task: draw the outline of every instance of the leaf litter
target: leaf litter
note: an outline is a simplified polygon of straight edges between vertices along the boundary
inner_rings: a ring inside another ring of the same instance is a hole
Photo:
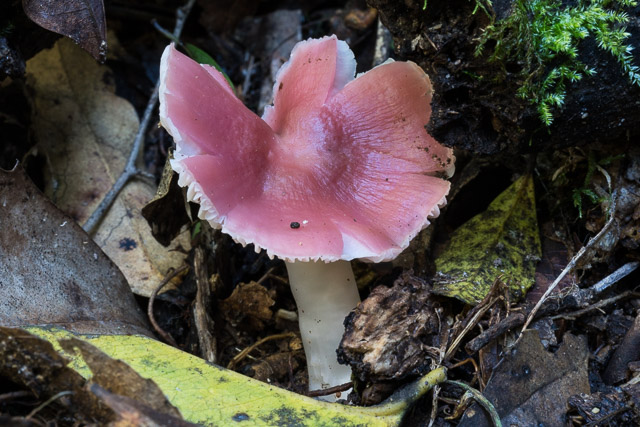
[[[38,153],[46,157],[45,193],[63,210],[81,224],[85,222],[111,187],[124,167],[139,125],[136,112],[129,102],[116,95],[112,72],[105,66],[97,64],[70,41],[61,38],[50,50],[43,51],[27,62],[27,78],[33,94],[33,125]],[[155,186],[144,180],[134,180],[125,187],[100,224],[93,238],[123,272],[135,293],[148,297],[167,270],[180,266],[189,247],[188,233],[184,233],[166,249],[154,239],[140,211],[155,194]]]
[[[543,247],[536,252],[531,246],[517,253],[514,269],[495,270],[495,259],[484,259],[491,254],[481,250],[456,258],[468,273],[470,264],[488,272],[477,289],[466,285],[452,293],[421,293],[421,307],[403,296],[408,289],[393,286],[394,281],[413,267],[415,279],[422,280],[419,293],[432,285],[437,292],[442,283],[429,283],[446,260],[441,258],[437,230],[434,249],[433,229],[444,229],[448,235],[442,240],[450,247],[468,245],[471,240],[461,238],[466,232],[448,228],[448,210],[444,211],[435,225],[424,231],[413,241],[410,249],[391,265],[370,266],[358,264],[357,277],[363,296],[372,295],[362,303],[376,321],[375,303],[384,299],[399,302],[377,317],[382,319],[392,315],[392,320],[371,328],[384,357],[373,358],[353,400],[362,403],[375,403],[434,364],[443,363],[448,367],[450,378],[461,379],[484,394],[506,422],[510,420],[531,421],[545,418],[578,424],[610,422],[614,425],[627,425],[637,420],[637,380],[640,376],[633,355],[637,332],[633,326],[639,297],[633,288],[637,278],[633,264],[638,258],[637,196],[639,182],[637,148],[623,144],[618,147],[603,147],[593,143],[593,153],[566,162],[562,148],[536,155],[535,175],[531,176],[519,205],[517,201],[520,196],[511,197],[513,211],[522,219],[516,230],[528,229],[521,237],[539,236],[537,221],[545,225]],[[190,225],[191,237],[185,232],[183,244],[176,246],[189,253],[173,266],[190,265],[189,273],[178,277],[179,287],[160,296],[156,304],[160,323],[174,335],[181,347],[200,355],[198,340],[191,326],[191,301],[196,298],[193,256],[188,240],[206,253],[207,274],[216,280],[207,304],[203,305],[212,318],[212,335],[217,340],[219,363],[225,365],[240,354],[246,354],[234,369],[279,386],[301,391],[304,384],[304,359],[300,355],[294,323],[278,313],[296,314],[280,263],[235,246],[227,239],[190,220],[195,212],[185,207],[180,192],[174,194],[155,208],[150,223],[165,245],[186,225]],[[260,81],[268,81],[270,60],[282,62],[284,53],[261,53],[260,46],[267,45],[260,37],[277,33],[267,24],[263,26],[259,18],[244,20],[236,9],[220,24],[202,12],[200,19],[209,37],[191,35],[184,41],[206,52],[227,70],[243,100],[255,108],[260,104]],[[68,109],[65,105],[40,112],[34,107],[32,122],[39,155],[45,154],[45,179],[39,181],[51,196],[66,181],[56,177],[46,143],[45,138],[62,134],[65,140],[58,158],[72,157],[82,150],[81,146],[65,144],[93,122],[83,119],[83,111],[97,107],[89,101],[71,100],[82,105],[79,110]],[[543,303],[532,325],[539,335],[527,331],[514,347],[520,329],[531,312],[531,306],[590,237],[598,232],[610,218],[612,189],[619,189],[618,208],[614,211],[615,221],[600,243],[589,250],[565,282],[565,286]],[[355,15],[351,11],[367,11],[366,6],[348,3],[342,11],[327,10],[325,15],[305,9],[303,19],[318,19],[356,47],[356,55],[365,55],[374,38],[369,18],[358,31],[351,28],[346,17]],[[406,425],[425,424],[432,420],[445,423],[443,414],[461,415],[469,399],[452,383],[443,383],[426,405],[419,405],[405,421]],[[529,395],[519,388],[514,391],[508,405],[494,389],[503,390],[513,386],[514,374],[504,371],[506,365],[515,368],[536,359],[569,367],[572,356],[579,363],[566,381],[551,379],[549,370],[535,369],[526,385]],[[99,98],[106,108],[104,125],[115,139],[109,142],[115,147],[125,147],[138,126],[130,119],[137,117],[131,106],[118,105],[119,101]],[[126,147],[113,155],[103,146],[100,161],[88,164],[67,182],[86,175],[86,169],[102,171],[92,182],[102,195],[112,184],[103,180],[105,176],[112,182],[128,153]],[[473,162],[500,179],[510,174],[521,176],[523,159],[531,160],[530,153],[521,157],[513,155],[459,163],[461,177]],[[93,73],[81,87],[97,87],[96,94],[114,91],[113,80],[122,79],[122,72],[113,67],[111,72]],[[134,237],[136,233],[127,231],[118,240],[108,233],[110,242],[126,255],[131,255],[141,244],[152,240]],[[114,300],[112,286],[90,276],[79,274],[84,257],[72,264],[62,256],[62,266],[82,281],[95,281],[109,294],[99,298]],[[82,191],[64,210],[77,216],[91,210],[99,196]],[[451,212],[466,203],[458,190],[480,178],[473,169],[465,182],[454,183],[449,205]],[[137,410],[141,416],[147,408],[118,395],[101,394],[109,406]],[[142,203],[120,197],[125,209],[118,212],[118,221],[137,213]],[[582,218],[572,209],[572,197],[576,189],[598,197],[582,200]],[[169,145],[163,131],[151,130],[147,135],[160,153]],[[394,378],[386,374],[378,375],[374,367],[385,367],[384,360],[392,360],[391,366],[399,366],[402,378]],[[7,274],[15,279],[16,263],[3,262],[2,289],[11,290],[14,285],[5,288]],[[158,263],[160,274],[149,279],[150,289],[159,284],[170,267],[164,260]],[[29,228],[29,220],[18,224],[32,233],[29,242],[34,246],[43,228]],[[37,130],[45,119],[63,111],[71,114],[51,121],[59,125]],[[589,179],[587,158],[595,158],[604,171],[599,170]],[[546,264],[535,276],[529,263],[537,254]],[[572,335],[587,336],[588,351],[594,354],[593,362],[584,368],[585,340]],[[426,335],[415,328],[417,319],[424,319],[432,329]],[[492,233],[480,228],[470,229],[481,237],[475,240],[491,241]],[[153,184],[147,189],[134,189],[134,196],[145,196],[148,201],[153,194]],[[536,297],[527,295],[527,301],[520,300],[535,278]],[[273,423],[292,421],[281,412],[269,419]],[[313,26],[303,28],[303,37],[320,35]],[[40,285],[49,271],[42,264],[36,284]],[[13,310],[6,317],[10,323],[22,318]],[[78,293],[65,294],[52,287],[52,292],[59,299]],[[91,71],[93,64],[73,59],[69,64],[82,64]],[[141,278],[124,272],[134,286]],[[474,406],[467,413],[481,414],[484,409]],[[591,375],[592,381],[584,387],[584,373]],[[418,353],[424,363],[415,365],[412,361]],[[257,9],[247,6],[244,12],[251,16]],[[65,128],[71,124],[78,124],[70,135]],[[398,328],[401,332],[418,331],[396,338]],[[149,371],[148,376],[162,378],[158,371]],[[255,292],[244,292],[245,284],[255,288]],[[354,361],[365,357],[354,353],[349,360]],[[454,423],[466,422],[454,417],[446,422]],[[477,198],[490,200],[484,190]],[[15,244],[6,251],[19,253]],[[119,146],[118,134],[127,135]],[[504,284],[513,286],[511,293],[505,290]],[[619,159],[610,163],[604,162],[608,157]],[[63,308],[58,319],[63,319],[66,313]],[[194,410],[193,406],[185,405],[187,412]],[[624,274],[617,272],[629,265]],[[136,43],[127,45],[127,49],[133,49]],[[56,166],[58,173],[67,169]],[[84,295],[73,303],[86,300]],[[127,33],[119,28],[118,36]],[[67,243],[73,249],[77,243]],[[81,322],[62,322],[68,325]],[[5,305],[12,305],[10,297]],[[434,265],[433,254],[438,255]],[[51,318],[43,317],[47,324]]]

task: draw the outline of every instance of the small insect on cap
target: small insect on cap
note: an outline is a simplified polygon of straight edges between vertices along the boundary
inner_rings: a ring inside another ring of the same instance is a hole
[[[375,262],[392,259],[400,253],[417,233],[429,224],[428,217],[436,217],[449,189],[449,183],[442,178],[453,174],[455,160],[451,149],[442,146],[424,130],[431,113],[431,84],[423,69],[411,62],[388,62],[354,78],[356,59],[347,44],[332,36],[299,42],[277,75],[274,87],[274,103],[261,118],[245,107],[234,94],[223,75],[212,67],[198,64],[179,52],[171,45],[166,48],[161,61],[160,114],[162,124],[173,137],[177,146],[172,166],[180,175],[179,184],[188,187],[188,198],[201,204],[199,216],[243,244],[254,243],[256,250],[263,248],[271,255],[290,261],[367,259]]]

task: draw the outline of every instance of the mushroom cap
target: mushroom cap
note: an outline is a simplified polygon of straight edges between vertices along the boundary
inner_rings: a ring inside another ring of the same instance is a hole
[[[262,119],[247,109],[235,95],[222,74],[210,66],[198,64],[179,52],[171,45],[166,48],[161,60],[160,121],[176,142],[175,159],[170,163],[179,176],[179,185],[188,187],[187,199],[201,203],[199,215],[243,245],[253,243],[257,252],[263,247],[268,254],[289,261],[362,259],[377,262],[395,258],[418,232],[429,224],[428,218],[437,216],[451,185],[443,178],[453,174],[455,159],[451,150],[436,142],[423,128],[430,118],[431,84],[423,70],[412,62],[388,62],[354,78],[356,59],[346,43],[333,36],[299,42],[275,78],[273,106],[266,109]]]

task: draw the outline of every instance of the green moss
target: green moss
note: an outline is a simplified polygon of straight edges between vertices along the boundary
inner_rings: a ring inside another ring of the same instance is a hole
[[[494,44],[488,60],[503,65],[503,75],[497,78],[507,76],[503,64],[514,63],[520,67],[519,78],[523,81],[516,95],[536,106],[541,121],[548,126],[553,122],[554,114],[563,106],[568,84],[596,74],[597,70],[589,67],[578,59],[578,48],[581,41],[589,37],[595,38],[598,47],[610,53],[620,65],[622,73],[626,74],[631,84],[640,86],[640,70],[633,62],[632,47],[624,43],[629,34],[624,27],[630,20],[625,8],[636,6],[637,0],[579,0],[571,6],[566,6],[561,0],[514,0],[512,12],[508,18],[491,24],[486,28],[477,47],[476,54],[480,56],[492,40]]]

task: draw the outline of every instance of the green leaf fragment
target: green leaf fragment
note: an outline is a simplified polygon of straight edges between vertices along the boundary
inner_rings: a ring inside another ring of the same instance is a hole
[[[435,261],[437,272],[433,291],[442,295],[457,298],[468,304],[477,304],[486,296],[495,280],[499,279],[508,285],[512,296],[517,299],[522,298],[528,289],[533,285],[536,265],[541,256],[541,247],[537,222],[533,181],[531,175],[525,175],[517,180],[494,200],[485,211],[477,215],[457,229],[451,236],[450,243]]]
[[[173,405],[178,408],[185,420],[205,426],[300,426],[391,427],[399,425],[407,409],[430,389],[446,379],[446,369],[440,366],[396,393],[379,405],[368,407],[351,406],[317,400],[285,390],[273,385],[264,383],[209,363],[197,357],[144,336],[134,335],[95,335],[75,334],[59,329],[43,327],[27,327],[27,331],[52,343],[55,349],[71,360],[69,366],[86,378],[92,377],[91,371],[80,355],[66,353],[59,345],[58,340],[76,337],[91,344],[112,358],[124,361],[141,376],[153,380]]]
[[[205,51],[190,43],[184,43],[184,48],[187,53],[192,59],[201,64],[204,64],[212,66],[221,73],[222,73],[232,89],[235,91],[235,88],[231,80],[227,74],[223,70],[221,66]]]

